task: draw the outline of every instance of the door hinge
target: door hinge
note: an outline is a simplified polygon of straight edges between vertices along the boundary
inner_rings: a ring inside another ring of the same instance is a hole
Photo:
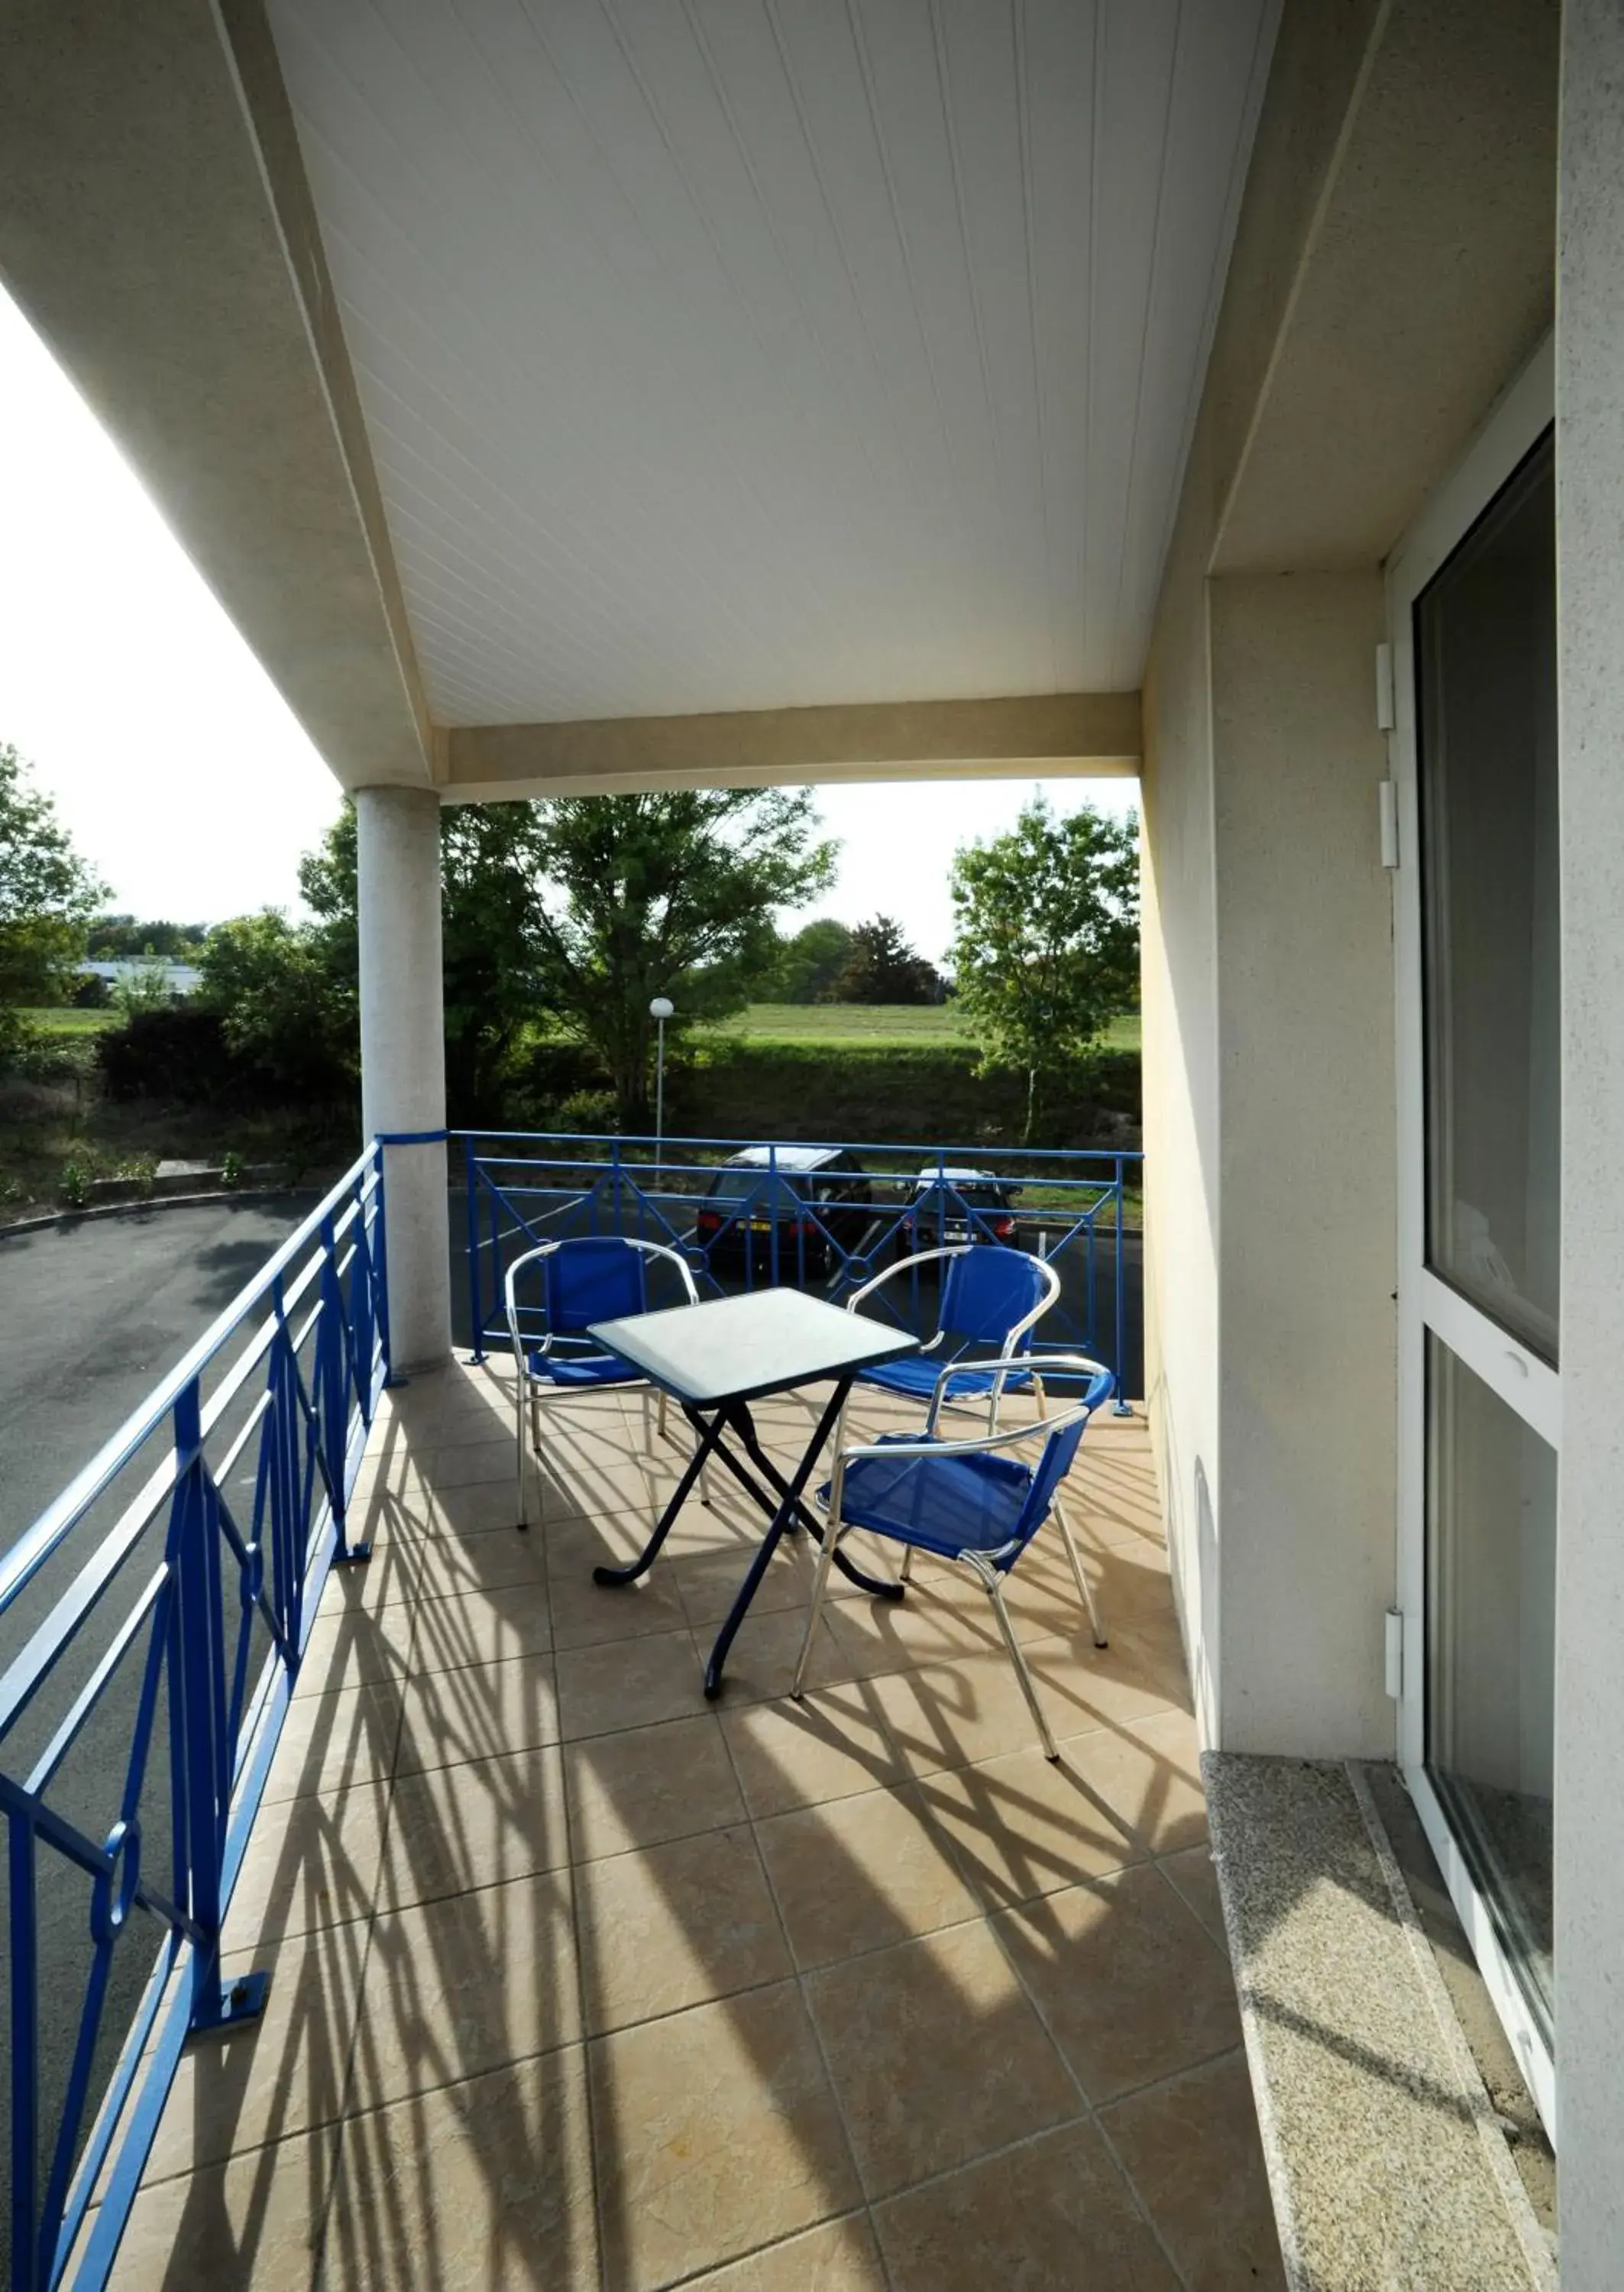
[[[1403,1690],[1403,1618],[1401,1610],[1390,1608],[1385,1611],[1385,1684],[1387,1696],[1396,1702],[1402,1699]]]
[[[1393,652],[1392,645],[1385,641],[1376,647],[1376,722],[1378,730],[1386,732],[1393,730],[1396,722]]]
[[[1397,794],[1397,784],[1390,779],[1379,782],[1379,818],[1381,867],[1388,870],[1396,870],[1400,863]]]

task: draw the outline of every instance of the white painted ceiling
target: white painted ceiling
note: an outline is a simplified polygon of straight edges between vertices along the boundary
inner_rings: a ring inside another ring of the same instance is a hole
[[[1276,16],[1274,0],[269,0],[431,704],[439,722],[471,723],[1132,687],[1138,678]]]

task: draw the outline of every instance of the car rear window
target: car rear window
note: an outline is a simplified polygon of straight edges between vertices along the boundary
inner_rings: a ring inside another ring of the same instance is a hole
[[[765,1204],[771,1194],[772,1183],[770,1173],[764,1169],[742,1168],[719,1171],[708,1190],[710,1198],[744,1202],[754,1196]],[[804,1194],[804,1181],[792,1174],[779,1173],[777,1184],[799,1195]]]

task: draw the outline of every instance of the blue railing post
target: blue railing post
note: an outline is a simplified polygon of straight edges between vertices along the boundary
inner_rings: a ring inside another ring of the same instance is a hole
[[[173,1760],[172,1788],[178,1808],[177,1839],[184,1855],[182,1896],[194,1927],[189,2026],[195,2031],[251,2017],[262,2007],[269,1976],[261,1972],[222,1988],[220,1969],[224,1853],[233,1772],[233,1748],[228,1732],[224,1612],[216,1496],[202,1452],[200,1380],[194,1377],[176,1397],[173,1412],[177,1475],[172,1503],[167,1555],[173,1586],[170,1695]]]
[[[1114,1166],[1115,1216],[1114,1233],[1114,1296],[1116,1399],[1113,1414],[1121,1416],[1132,1415],[1132,1408],[1125,1394],[1125,1362],[1126,1304],[1124,1281],[1124,1166],[1122,1156],[1117,1156]]]
[[[472,1134],[464,1137],[465,1206],[470,1320],[471,1364],[478,1365],[485,1361],[483,1296],[479,1269],[479,1247],[477,1191],[480,1167],[475,1153]]]
[[[14,1804],[8,1808],[8,1889],[11,1969],[10,1992],[12,2160],[11,2208],[12,2283],[18,2292],[32,2292],[38,2280],[38,2059],[37,1907],[34,1824],[28,1810]]]
[[[382,1382],[386,1389],[394,1384],[389,1308],[387,1212],[384,1150],[374,1139],[371,1151],[375,1157],[376,1186],[374,1199],[378,1305],[378,1326],[384,1373]]]

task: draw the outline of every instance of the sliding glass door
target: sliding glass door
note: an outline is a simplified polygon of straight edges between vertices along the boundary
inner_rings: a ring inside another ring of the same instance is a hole
[[[1400,829],[1397,932],[1401,1073],[1402,1751],[1407,1776],[1506,2023],[1548,2120],[1552,2102],[1552,1841],[1556,1490],[1560,1438],[1560,1012],[1554,465],[1548,360],[1540,359],[1511,393],[1465,466],[1419,521],[1389,576]]]

